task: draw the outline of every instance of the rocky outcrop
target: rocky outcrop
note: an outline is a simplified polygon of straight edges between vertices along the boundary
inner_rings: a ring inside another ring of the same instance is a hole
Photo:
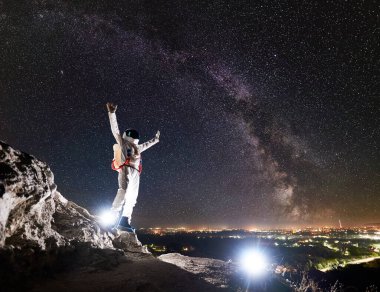
[[[231,286],[231,280],[236,273],[237,267],[230,262],[225,262],[225,261],[207,258],[191,257],[186,256],[176,253],[171,253],[169,254],[165,254],[158,257],[161,261],[173,264],[185,270],[197,275],[208,282],[213,284],[218,287],[222,288],[226,288]]]
[[[114,239],[112,234],[103,229],[96,221],[94,216],[90,215],[87,210],[66,199],[57,191],[57,187],[54,182],[54,176],[48,165],[28,154],[15,150],[8,145],[1,142],[0,147],[0,231],[0,247],[11,246],[18,248],[30,247],[45,250],[69,245],[73,242],[88,242],[92,247],[103,248],[114,248],[112,241]]]
[[[68,200],[59,193],[54,182],[54,176],[47,164],[30,155],[14,149],[0,141],[0,291],[197,291],[215,291],[216,287],[202,280],[196,275],[182,270],[175,266],[156,259],[141,244],[135,234],[124,232],[116,236],[98,224],[96,217],[90,214],[87,210]]]

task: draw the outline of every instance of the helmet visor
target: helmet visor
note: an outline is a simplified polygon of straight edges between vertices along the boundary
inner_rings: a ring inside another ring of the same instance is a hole
[[[139,139],[139,135],[138,131],[137,131],[133,129],[128,129],[125,131],[125,135],[128,137],[130,137],[134,139]]]

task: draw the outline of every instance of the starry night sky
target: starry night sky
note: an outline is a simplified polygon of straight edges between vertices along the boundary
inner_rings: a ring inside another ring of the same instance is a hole
[[[345,226],[380,221],[379,96],[379,10],[376,1],[313,1],[176,1],[58,1],[37,1],[0,1],[0,139],[16,148],[32,154],[49,164],[53,171],[58,188],[64,196],[95,212],[110,206],[117,189],[117,174],[109,168],[113,155],[112,146],[115,142],[110,129],[105,103],[109,101],[119,105],[117,113],[120,130],[132,127],[140,130],[141,142],[153,138],[157,130],[161,131],[160,143],[145,152],[138,203],[134,211],[133,224],[138,227],[163,226],[214,227],[264,227],[338,224],[339,218]]]

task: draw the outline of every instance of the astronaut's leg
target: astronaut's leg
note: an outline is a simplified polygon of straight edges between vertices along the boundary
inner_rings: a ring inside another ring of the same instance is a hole
[[[118,213],[122,211],[123,206],[125,202],[125,199],[126,191],[128,187],[129,179],[127,174],[128,170],[125,166],[119,173],[118,176],[118,183],[119,187],[115,198],[113,202],[111,210]]]
[[[122,216],[128,218],[128,222],[130,225],[133,209],[136,204],[139,190],[140,175],[138,171],[135,169],[131,168],[129,169],[128,178],[128,182],[129,180],[128,186],[125,197],[124,207],[123,209]]]

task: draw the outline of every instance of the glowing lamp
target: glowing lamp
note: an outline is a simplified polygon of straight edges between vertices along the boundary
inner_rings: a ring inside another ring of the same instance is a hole
[[[267,268],[268,265],[267,260],[264,254],[257,250],[246,250],[242,255],[240,262],[240,264],[242,268],[248,275],[253,276],[258,276],[262,275],[266,272]]]
[[[101,213],[100,218],[100,224],[104,226],[110,226],[115,224],[118,216],[116,212],[113,212],[109,210]]]

